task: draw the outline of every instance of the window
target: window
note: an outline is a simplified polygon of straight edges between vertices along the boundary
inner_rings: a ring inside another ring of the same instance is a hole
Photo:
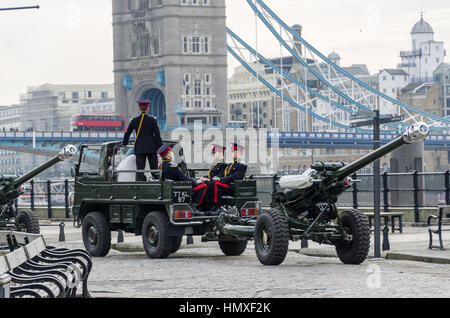
[[[140,36],[141,56],[147,56],[149,55],[150,37],[148,33],[147,33]]]
[[[192,4],[194,5],[198,5],[199,4],[199,0],[192,0]]]
[[[190,75],[191,74],[188,73],[184,74],[184,79],[186,83],[189,83],[190,81]]]
[[[65,92],[60,92],[59,95],[59,97],[63,100],[67,99],[66,98]]]
[[[73,92],[72,95],[72,99],[73,99],[77,100],[79,97],[79,93],[77,92]]]
[[[200,52],[200,37],[193,37],[192,40],[192,53],[197,54],[201,53]]]
[[[102,92],[101,95],[102,100],[103,99],[107,99],[108,97],[108,93],[106,92]]]
[[[144,10],[149,8],[149,0],[139,0],[139,8],[140,10]]]
[[[129,11],[133,10],[133,0],[128,0],[128,9]]]
[[[186,99],[185,106],[187,108],[191,107],[190,106],[190,102],[187,100]]]
[[[195,100],[194,104],[195,108],[201,108],[202,106],[202,101],[200,100]]]
[[[183,37],[183,53],[185,54],[189,53],[189,41],[188,37]]]
[[[201,95],[201,82],[199,81],[195,81],[194,84],[194,95],[198,95],[197,96]]]
[[[206,102],[206,107],[209,108],[210,108],[211,104],[211,103],[208,99]]]
[[[205,95],[209,96],[210,94],[211,96],[211,88],[209,87],[208,86],[205,90]]]
[[[386,81],[387,79],[387,77],[385,76],[383,76],[383,81]]]
[[[440,63],[440,59],[438,58],[436,58],[436,63],[440,64],[438,63]]]
[[[159,38],[155,38],[153,41],[153,54],[155,55],[159,55],[160,53],[160,45]]]
[[[160,6],[162,5],[162,0],[157,0],[157,5]]]
[[[203,37],[202,48],[203,46],[203,53],[205,54],[209,54],[209,38],[207,37]]]
[[[92,91],[88,91],[88,98],[92,98]]]
[[[207,84],[211,84],[211,74],[207,73],[209,74],[205,74],[205,83]]]

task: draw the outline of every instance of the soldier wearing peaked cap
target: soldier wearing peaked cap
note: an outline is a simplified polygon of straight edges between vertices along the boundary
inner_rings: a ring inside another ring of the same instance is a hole
[[[227,166],[222,177],[217,176],[212,179],[214,181],[212,187],[209,188],[209,197],[213,197],[213,202],[216,207],[220,207],[222,203],[221,202],[221,198],[224,196],[233,194],[233,186],[235,181],[240,180],[244,180],[246,175],[247,170],[247,166],[239,161],[245,149],[244,147],[236,143],[232,143],[232,150],[233,162]]]
[[[208,194],[207,194],[205,199],[201,201],[200,207],[205,211],[211,209],[213,204],[213,198],[211,189],[213,186],[211,182],[213,181],[212,179],[216,177],[224,177],[226,169],[228,165],[224,161],[224,153],[226,148],[222,146],[214,144],[211,153],[214,159],[214,161],[208,172],[207,176],[200,178],[200,181],[204,182],[208,188],[206,190]]]
[[[136,103],[138,103],[141,114],[133,119],[131,121],[125,134],[124,133],[123,145],[128,145],[130,136],[133,131],[136,131],[136,136],[134,148],[134,153],[136,157],[136,164],[137,170],[145,170],[146,161],[148,160],[151,170],[156,170],[158,167],[157,150],[161,147],[162,143],[160,132],[156,118],[147,114],[151,103],[149,100],[141,100]],[[137,181],[146,181],[145,173],[139,172],[137,175]],[[158,177],[156,174],[153,174],[154,179]]]
[[[200,180],[196,180],[184,175],[179,167],[176,163],[172,161],[173,159],[171,151],[171,148],[169,144],[164,144],[159,148],[157,152],[160,156],[162,160],[160,167],[162,180],[183,181],[187,181],[192,183],[193,189],[193,202],[201,206],[205,197],[207,186]],[[194,213],[198,216],[202,215],[197,212]]]

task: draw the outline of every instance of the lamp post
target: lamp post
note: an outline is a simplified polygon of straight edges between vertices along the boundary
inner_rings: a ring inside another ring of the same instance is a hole
[[[380,145],[380,125],[388,123],[403,121],[404,117],[403,115],[399,116],[388,116],[380,118],[380,110],[374,110],[372,115],[370,112],[359,116],[357,115],[352,117],[352,119],[361,119],[373,117],[371,119],[367,119],[363,121],[351,123],[351,128],[363,127],[368,126],[373,126],[373,139],[374,150],[378,149]],[[378,258],[381,257],[380,244],[381,217],[380,212],[380,161],[378,160],[374,162],[374,234],[374,257]]]

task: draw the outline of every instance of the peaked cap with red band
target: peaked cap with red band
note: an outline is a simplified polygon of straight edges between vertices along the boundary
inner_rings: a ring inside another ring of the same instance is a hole
[[[224,153],[226,149],[226,147],[221,146],[214,144],[212,150],[212,154],[217,153],[215,152],[220,152]]]
[[[235,151],[243,151],[245,148],[242,146],[236,143],[233,143],[232,146],[232,150]]]
[[[171,150],[171,148],[169,144],[165,144],[161,146],[157,151],[158,154],[162,157],[168,154]]]
[[[150,100],[144,100],[146,99],[137,101],[139,108],[146,108],[150,106],[151,102]]]

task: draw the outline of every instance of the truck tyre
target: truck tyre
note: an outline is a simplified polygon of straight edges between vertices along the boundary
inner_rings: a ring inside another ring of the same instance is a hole
[[[254,237],[256,254],[260,262],[264,265],[278,265],[282,263],[287,255],[289,243],[289,230],[287,221],[284,215],[278,209],[272,209],[264,212],[258,217],[256,224]]]
[[[107,220],[104,214],[99,212],[91,212],[85,216],[82,225],[82,232],[83,242],[86,249],[92,256],[97,257],[102,257],[106,256],[109,252],[111,244],[111,231]]]
[[[176,253],[179,249],[182,243],[183,236],[175,236],[177,237],[172,237],[172,246],[171,253]]]
[[[169,235],[168,227],[169,221],[167,214],[163,212],[158,211],[150,213],[145,217],[142,228],[142,236],[144,248],[149,258],[154,259],[162,259],[167,258],[173,249],[173,239]]]
[[[219,246],[223,253],[227,256],[238,256],[242,254],[245,250],[247,246],[247,240],[226,241],[220,241],[219,239]]]
[[[39,234],[40,232],[39,222],[36,213],[31,210],[22,210],[24,211],[19,211],[17,215],[17,222],[21,231],[29,233]]]
[[[370,230],[367,217],[357,210],[345,210],[339,217],[338,222],[343,228],[343,230],[347,235],[351,235],[352,241],[344,240],[335,244],[338,257],[345,264],[355,264],[353,265],[361,264],[368,256],[370,245]]]

